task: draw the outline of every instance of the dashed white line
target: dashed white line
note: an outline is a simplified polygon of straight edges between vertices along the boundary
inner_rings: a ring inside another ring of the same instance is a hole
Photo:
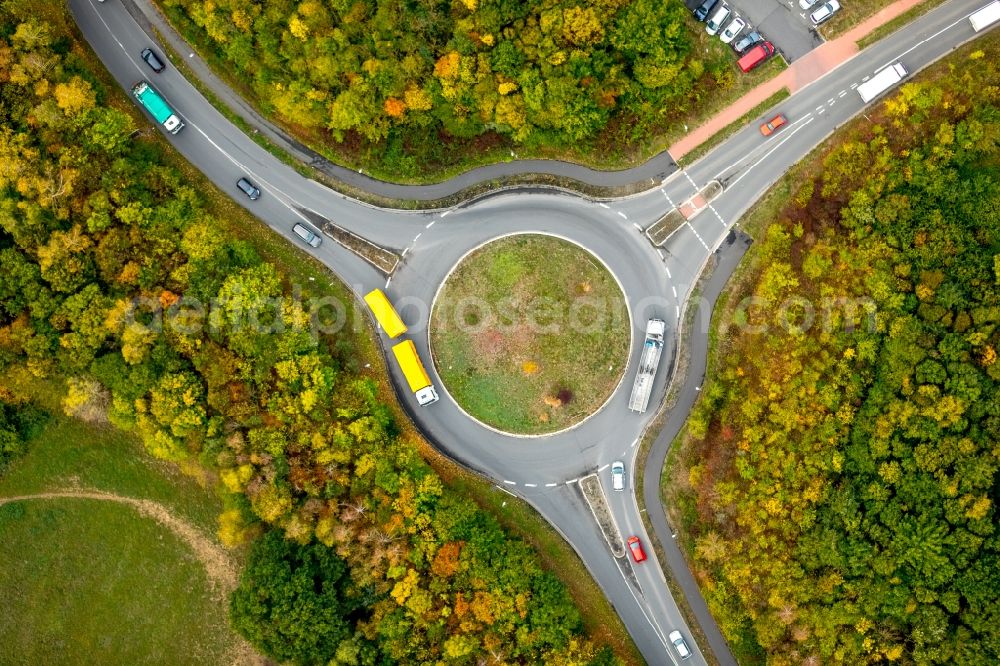
[[[451,210],[448,210],[441,214],[441,216],[442,218],[450,214]]]
[[[679,319],[680,312],[680,308],[679,305],[675,305],[675,318]]]
[[[634,448],[638,442],[639,441],[638,438],[634,440],[630,446],[630,448]]]
[[[840,90],[838,97],[840,98],[842,98],[847,95],[847,91],[843,90],[841,92]]]
[[[414,245],[419,239],[422,235],[422,232],[420,232],[414,237],[413,241]]]
[[[605,464],[596,471],[601,472],[602,472],[609,467],[610,467],[610,464]]]
[[[819,106],[814,109],[818,112],[822,112],[824,108],[823,106]]]
[[[827,100],[827,105],[832,105],[835,101],[834,97]]]
[[[390,283],[392,278],[392,276],[389,276],[386,281],[385,286],[386,289],[388,289]]]
[[[708,204],[709,209],[713,212],[720,223],[724,228],[728,226],[722,217],[714,207],[712,204]]]
[[[632,224],[637,230],[641,232],[642,231],[642,227],[638,224],[633,222]]]
[[[546,483],[545,486],[548,487],[555,487],[559,484],[555,483]]]
[[[665,265],[666,272],[668,279],[672,279],[672,275],[669,269],[669,268],[670,267]]]
[[[428,223],[425,227],[425,229],[429,229],[435,224],[436,220],[432,220],[432,221]]]
[[[599,206],[605,209],[609,209],[609,206],[605,203],[599,203]]]
[[[401,257],[405,257],[408,252],[409,252],[410,248],[411,247],[406,247],[401,254]]]
[[[823,109],[818,112],[818,115],[822,115],[825,111],[827,109]]]
[[[859,84],[857,82],[850,84],[850,89],[852,89],[852,90],[857,88]]]
[[[508,480],[503,480],[503,483],[509,485],[515,486],[517,485],[516,482]]]
[[[674,298],[677,298],[677,291],[675,286],[671,286],[673,293]]]
[[[666,253],[661,249],[659,249],[657,250],[662,260],[666,260]]]
[[[709,247],[691,224],[689,220],[684,223],[689,227],[696,237],[706,250],[710,250]]]
[[[573,478],[575,479],[568,480],[564,483],[567,485],[573,484],[578,482],[579,479],[577,478]]]
[[[626,214],[621,211],[616,211],[618,215],[624,219],[628,219]]]
[[[689,182],[696,191],[698,191],[698,187],[695,182],[685,170],[683,173]]]
[[[525,483],[524,486],[532,488],[537,487],[537,484],[531,483]]]

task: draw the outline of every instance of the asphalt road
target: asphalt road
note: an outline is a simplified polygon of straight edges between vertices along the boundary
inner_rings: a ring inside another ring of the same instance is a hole
[[[155,43],[118,1],[72,0],[68,1],[83,34],[114,77],[127,89],[139,79],[149,79],[185,120],[187,128],[169,140],[193,165],[271,228],[326,264],[359,295],[379,285],[400,308],[424,361],[429,359],[426,323],[430,305],[443,277],[469,249],[505,233],[542,232],[563,236],[588,249],[613,272],[625,292],[632,316],[633,345],[621,388],[599,412],[578,427],[543,439],[515,437],[492,431],[467,418],[450,397],[429,362],[427,367],[442,395],[441,402],[419,409],[407,391],[399,395],[418,425],[442,451],[530,502],[569,540],[616,609],[649,664],[676,663],[676,655],[666,646],[666,633],[679,627],[696,653],[688,663],[704,663],[653,558],[636,566],[612,556],[578,491],[578,478],[597,471],[607,485],[609,463],[620,458],[633,470],[637,443],[655,409],[642,416],[628,412],[626,404],[647,318],[656,315],[669,323],[666,357],[672,353],[682,308],[707,261],[726,241],[742,213],[792,165],[863,107],[853,87],[880,67],[901,59],[912,73],[973,36],[965,17],[985,0],[951,0],[883,42],[872,47],[779,105],[792,124],[766,140],[753,123],[683,172],[674,172],[658,187],[628,198],[598,203],[567,194],[524,190],[503,192],[451,210],[415,213],[379,209],[350,200],[295,172],[254,143],[213,108],[172,66],[155,75],[138,59],[141,48]],[[319,249],[308,248],[290,231],[304,207],[371,241],[404,253],[404,261],[389,279],[328,237]],[[715,179],[725,184],[725,191],[675,233],[661,250],[653,247],[640,231]],[[637,533],[653,554],[632,491],[608,499],[623,537]],[[688,569],[671,552],[672,541],[653,511],[652,519],[674,575],[686,592],[698,592]],[[690,599],[716,657],[725,664],[733,660],[699,597]],[[235,188],[235,181],[245,174],[264,192],[260,200],[252,203]],[[715,280],[724,281],[740,253],[735,245],[723,250]],[[689,406],[701,378],[692,374],[682,389],[681,406]],[[691,355],[704,357],[707,330],[695,330]],[[649,163],[627,172],[635,182],[663,169]],[[653,492],[658,474],[658,452],[645,474],[647,493]],[[659,371],[651,406],[663,400],[666,370]],[[667,429],[653,450],[665,452],[670,437]],[[397,387],[405,386],[394,362],[389,363]],[[682,421],[687,411],[677,408],[670,422]],[[430,185],[423,198],[441,196]]]

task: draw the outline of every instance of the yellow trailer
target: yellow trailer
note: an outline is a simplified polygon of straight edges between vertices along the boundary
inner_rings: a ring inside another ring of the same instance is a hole
[[[406,332],[407,328],[401,319],[393,306],[386,296],[381,290],[376,288],[365,296],[364,299],[372,311],[376,319],[391,340]]]
[[[438,401],[439,397],[420,359],[412,340],[407,339],[393,346],[393,352],[410,388],[414,393],[418,402],[422,406]]]

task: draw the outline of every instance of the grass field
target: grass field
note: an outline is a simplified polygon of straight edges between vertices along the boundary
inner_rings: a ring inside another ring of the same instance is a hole
[[[0,506],[0,600],[0,664],[123,663],[230,663],[251,659],[243,642],[228,628],[226,590],[211,582],[200,552],[169,528],[125,503],[69,497],[8,502]],[[151,460],[137,441],[113,429],[92,426],[55,414],[31,443],[26,454],[11,465],[0,480],[0,498],[83,489],[146,501],[210,541],[222,503],[196,479],[181,474],[175,466]],[[229,555],[233,569],[239,565],[239,555]]]
[[[516,433],[533,434],[557,431],[578,422],[600,407],[618,384],[627,361],[629,339],[629,323],[621,291],[611,274],[585,250],[563,240],[541,235],[518,235],[495,241],[468,256],[448,278],[433,308],[431,340],[436,366],[449,392],[468,413],[496,428]]]

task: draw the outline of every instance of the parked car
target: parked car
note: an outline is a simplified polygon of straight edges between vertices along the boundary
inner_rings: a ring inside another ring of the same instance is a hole
[[[238,188],[248,196],[251,200],[255,200],[259,199],[261,193],[258,187],[246,178],[242,177],[237,182]]]
[[[708,21],[706,25],[706,30],[709,35],[713,36],[717,34],[722,26],[728,19],[732,12],[728,5],[723,4],[721,8],[717,9]]]
[[[314,248],[319,246],[322,240],[320,236],[305,226],[297,222],[293,227],[294,233],[304,240],[307,243]]]
[[[154,72],[160,73],[165,69],[165,65],[161,59],[150,48],[146,48],[141,51],[140,56]]]
[[[760,126],[760,131],[764,136],[768,136],[787,123],[787,118],[782,114],[778,114],[773,118]]]
[[[704,22],[719,0],[704,0],[693,12],[695,18],[699,21]]]
[[[692,653],[683,636],[680,631],[674,630],[668,635],[668,639],[675,649],[681,659],[688,659]]]
[[[829,0],[811,14],[810,19],[814,25],[818,25],[832,17],[841,7],[838,0]]]
[[[734,18],[720,35],[721,42],[728,44],[731,43],[736,36],[741,32],[746,25],[746,21],[740,17]]]
[[[773,44],[767,40],[754,46],[743,55],[738,61],[739,68],[745,73],[750,71],[765,61],[773,54],[775,50]]]
[[[641,544],[640,539],[636,536],[630,536],[627,541],[630,551],[635,562],[639,563],[644,561],[647,559]]]
[[[814,6],[819,0],[799,0],[799,5],[802,10],[807,10]]]
[[[759,31],[752,31],[734,42],[733,45],[734,50],[740,55],[756,44],[765,40]]]
[[[625,467],[623,462],[619,461],[615,461],[611,466],[612,478],[612,486],[614,491],[623,491],[625,486],[624,483],[624,479]]]

